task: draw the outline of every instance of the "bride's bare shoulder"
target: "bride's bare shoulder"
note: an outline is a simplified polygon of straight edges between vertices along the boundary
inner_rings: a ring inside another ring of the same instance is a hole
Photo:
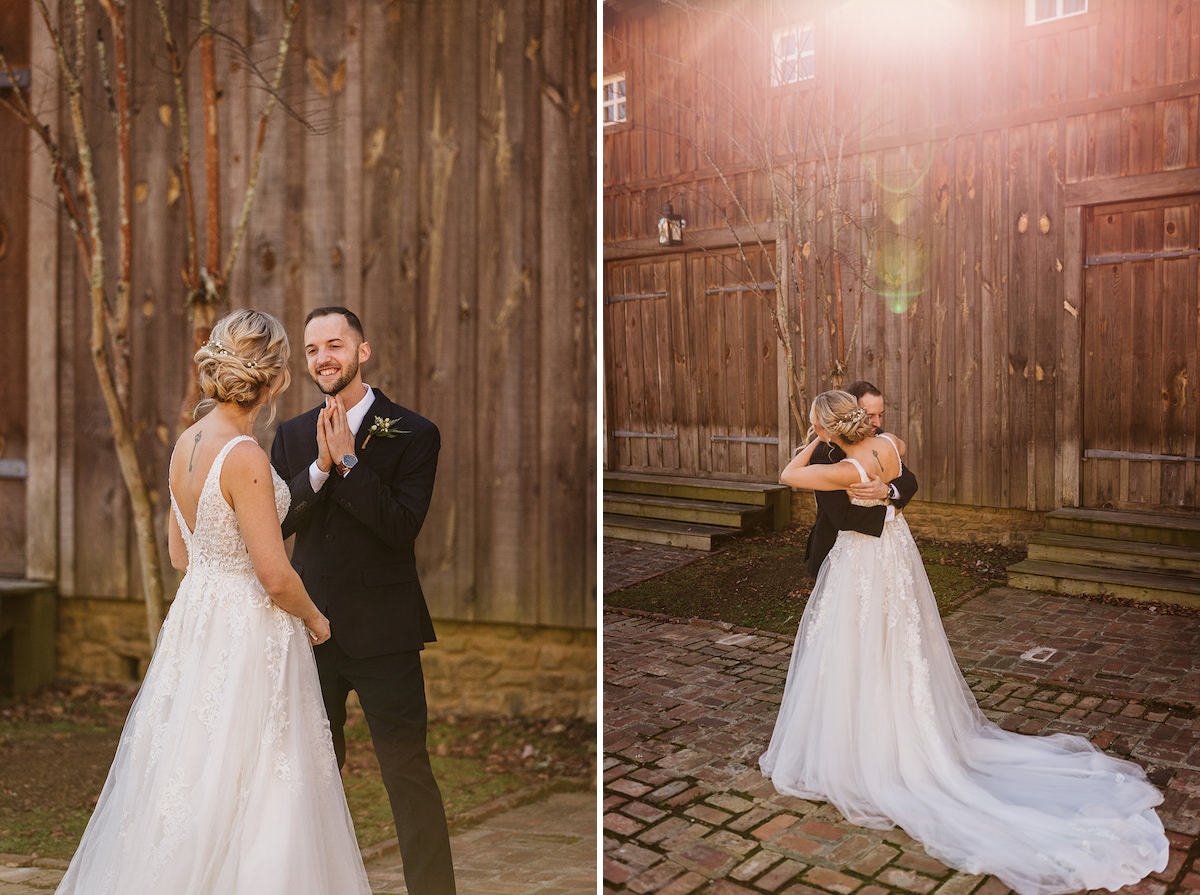
[[[906,452],[906,446],[903,440],[893,433],[883,433],[895,446],[898,452],[901,457],[905,456]]]

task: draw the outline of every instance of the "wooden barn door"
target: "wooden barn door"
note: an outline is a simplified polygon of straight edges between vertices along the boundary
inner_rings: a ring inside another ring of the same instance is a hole
[[[606,266],[604,380],[609,469],[774,482],[779,472],[778,346],[768,304],[775,299],[765,255],[759,248],[686,253],[659,258],[612,262]]]
[[[1083,331],[1083,446],[1082,505],[1151,511],[1200,509],[1200,464],[1197,460],[1197,430],[1200,423],[1196,390],[1200,380],[1200,195],[1180,198],[1094,207],[1088,211],[1085,223],[1086,268]]]
[[[604,300],[604,403],[609,467],[615,470],[676,474],[685,471],[679,448],[679,427],[675,397],[680,361],[675,340],[683,322],[673,319],[681,306],[678,297],[683,293],[684,264],[682,254],[658,258],[616,262],[606,265]]]
[[[27,270],[29,203],[29,130],[14,114],[0,109],[0,159],[4,160],[4,174],[0,178],[0,312],[5,334],[4,369],[0,376],[0,505],[0,576],[21,577],[25,575],[27,438],[28,426],[28,385],[29,347],[27,337],[28,293]],[[5,39],[4,49],[20,85],[26,85],[29,74],[29,3],[12,3],[0,7],[0,33]],[[0,77],[0,97],[11,99],[13,90],[6,75]],[[45,398],[53,401],[54,395],[50,388]]]

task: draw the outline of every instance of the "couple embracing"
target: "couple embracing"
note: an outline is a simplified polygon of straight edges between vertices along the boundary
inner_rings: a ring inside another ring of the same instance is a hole
[[[941,862],[969,873],[993,875],[1021,895],[1047,895],[1130,885],[1167,866],[1169,844],[1154,808],[1163,799],[1138,764],[1103,754],[1084,738],[1064,733],[1028,737],[999,728],[981,712],[950,648],[921,558],[903,515],[898,512],[917,489],[905,467],[905,443],[880,430],[883,400],[878,390],[859,382],[849,390],[819,394],[811,404],[809,441],[780,474],[785,485],[816,490],[819,512],[810,543],[809,568],[817,579],[800,622],[775,725],[759,767],[779,793],[833,804],[850,822],[878,830],[899,826]]]
[[[169,546],[173,565],[185,573],[126,723],[108,779],[58,893],[244,893],[256,895],[367,895],[370,891],[338,771],[345,760],[346,699],[355,689],[371,732],[395,819],[408,890],[416,895],[453,895],[455,887],[444,809],[426,749],[427,714],[419,652],[435,635],[417,577],[414,544],[431,499],[440,441],[437,427],[363,383],[360,366],[372,353],[358,317],[346,308],[328,307],[311,311],[304,325],[307,370],[326,397],[322,405],[279,426],[269,457],[251,436],[256,418],[288,385],[289,344],[281,323],[266,313],[243,309],[220,320],[196,358],[203,398],[196,421],[178,440],[170,464]],[[296,535],[292,561],[284,551],[284,537]]]

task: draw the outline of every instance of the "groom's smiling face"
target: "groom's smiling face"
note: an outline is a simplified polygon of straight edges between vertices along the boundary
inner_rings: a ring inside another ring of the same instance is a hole
[[[359,364],[370,357],[370,349],[368,343],[360,341],[357,334],[341,314],[331,314],[313,318],[305,328],[305,349],[308,371],[322,392],[327,395],[336,395],[352,383],[361,381]]]

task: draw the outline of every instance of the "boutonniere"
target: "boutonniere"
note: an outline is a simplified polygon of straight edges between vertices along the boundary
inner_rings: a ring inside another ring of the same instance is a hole
[[[410,434],[410,430],[401,430],[393,427],[399,424],[399,418],[393,419],[389,419],[376,416],[373,424],[369,427],[366,438],[364,440],[363,445],[364,449],[373,435],[382,438],[394,438],[401,434]]]

